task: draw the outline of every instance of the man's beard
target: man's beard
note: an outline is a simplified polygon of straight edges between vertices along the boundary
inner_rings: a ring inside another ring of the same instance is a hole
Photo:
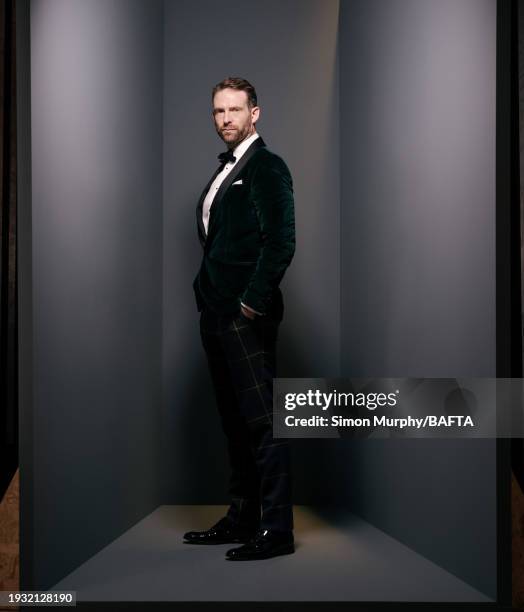
[[[218,133],[221,139],[225,142],[229,149],[233,149],[245,139],[249,136],[252,129],[252,125],[247,125],[242,128],[243,129],[235,128],[233,129],[236,130],[228,133],[235,138],[228,139],[224,138],[225,134],[220,129]]]

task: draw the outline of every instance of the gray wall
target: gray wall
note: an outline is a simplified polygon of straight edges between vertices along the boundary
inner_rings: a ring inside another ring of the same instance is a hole
[[[339,172],[337,50],[338,0],[323,1],[311,0],[234,0],[225,7],[211,0],[203,0],[195,4],[167,0],[165,4],[164,109],[164,390],[166,481],[166,501],[174,503],[226,502],[227,465],[225,447],[199,337],[198,318],[191,286],[202,256],[196,233],[195,207],[200,193],[217,166],[217,154],[226,148],[214,131],[211,114],[211,88],[226,76],[244,76],[256,86],[262,113],[257,127],[269,148],[281,155],[290,167],[295,183],[297,242],[296,255],[283,281],[286,314],[281,329],[279,374],[283,376],[327,376],[339,372],[339,268]],[[297,502],[308,498],[312,489],[309,478],[297,481]],[[296,465],[310,465],[310,448],[297,448]]]
[[[341,305],[342,375],[357,377],[478,377],[495,375],[495,104],[496,0],[344,0],[341,5],[340,25],[341,101],[341,267]],[[495,441],[388,440],[345,446],[346,482],[352,508],[383,529],[493,596],[496,586]]]
[[[32,272],[34,485],[26,478],[26,493],[33,496],[35,588],[54,582],[160,503],[225,502],[226,456],[198,332],[198,319],[190,286],[202,257],[196,236],[194,209],[199,193],[217,165],[216,154],[225,148],[213,131],[210,110],[210,86],[228,75],[244,75],[258,87],[262,114],[258,129],[272,150],[282,155],[292,170],[296,187],[297,255],[284,281],[286,312],[280,343],[281,376],[482,376],[494,374],[495,0],[343,0],[339,11],[338,0],[235,1],[225,9],[208,0],[197,3],[126,0],[34,0],[31,6],[32,166]],[[340,502],[491,595],[495,588],[495,451],[492,442],[395,441],[358,443],[308,440],[295,445],[296,503]]]
[[[49,586],[161,503],[159,439],[161,424],[162,116],[162,2],[135,0],[34,0],[31,5],[32,163],[32,197],[33,351],[34,487],[32,491],[34,515],[34,588]]]

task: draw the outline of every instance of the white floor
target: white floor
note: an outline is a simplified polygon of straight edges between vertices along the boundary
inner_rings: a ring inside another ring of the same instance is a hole
[[[52,590],[76,590],[78,601],[349,601],[490,602],[488,597],[361,519],[351,515],[342,522],[326,512],[318,513],[307,507],[295,506],[295,536],[297,548],[295,554],[261,561],[231,562],[224,560],[224,554],[232,545],[208,546],[187,545],[182,542],[182,534],[187,530],[207,528],[225,513],[224,506],[161,506],[54,586]]]

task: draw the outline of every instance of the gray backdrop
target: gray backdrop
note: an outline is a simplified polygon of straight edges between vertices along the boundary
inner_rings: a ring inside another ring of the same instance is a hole
[[[495,184],[496,0],[354,0],[342,2],[340,15],[341,113],[341,371],[345,377],[495,377]],[[338,458],[346,467],[339,475],[352,508],[376,525],[494,597],[496,592],[496,483],[495,440],[380,440],[341,445]]]
[[[34,587],[46,588],[159,505],[162,468],[159,441],[161,431],[162,247],[162,2],[135,0],[107,1],[35,0],[31,5],[32,173],[32,270],[34,485],[29,491],[22,486],[22,500],[34,500]]]
[[[481,376],[494,374],[495,0],[342,0],[233,1],[226,11],[209,0],[192,3],[127,0],[35,0],[31,3],[32,171],[32,315],[23,315],[32,323],[33,403],[31,414],[35,441],[31,481],[22,474],[22,494],[32,499],[35,517],[34,588],[48,587],[159,504],[225,502],[225,449],[212,401],[191,287],[201,255],[196,237],[194,207],[223,147],[211,126],[210,87],[225,76],[243,75],[257,86],[263,111],[258,129],[270,147],[287,159],[296,187],[297,254],[283,284],[287,308],[280,343],[280,373],[284,376]],[[294,445],[297,503],[341,503],[493,596],[495,587],[495,451],[491,442],[412,441],[408,444],[310,440]],[[21,363],[22,375],[30,371],[27,360]]]
[[[211,113],[211,86],[228,76],[242,75],[256,85],[262,114],[257,126],[268,147],[281,155],[289,165],[295,184],[297,240],[296,256],[284,279],[285,320],[281,330],[279,374],[293,376],[325,376],[339,370],[340,251],[339,246],[339,126],[336,54],[338,13],[338,2],[311,0],[231,1],[227,9],[212,0],[203,0],[197,4],[165,2],[164,106],[164,338],[163,353],[165,413],[164,443],[166,500],[171,503],[224,503],[227,483],[226,451],[199,336],[198,318],[191,284],[198,270],[202,255],[196,232],[195,206],[201,191],[218,165],[217,154],[226,148],[214,131]],[[309,500],[311,487],[305,482],[297,487],[297,502]],[[309,448],[297,449],[296,462],[301,466],[311,456]],[[243,25],[247,13],[252,27]]]

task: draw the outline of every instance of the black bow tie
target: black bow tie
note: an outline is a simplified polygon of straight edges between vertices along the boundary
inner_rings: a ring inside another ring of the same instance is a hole
[[[235,163],[236,159],[231,150],[222,153],[218,155],[218,158],[221,164],[225,165],[226,163],[230,162]]]

